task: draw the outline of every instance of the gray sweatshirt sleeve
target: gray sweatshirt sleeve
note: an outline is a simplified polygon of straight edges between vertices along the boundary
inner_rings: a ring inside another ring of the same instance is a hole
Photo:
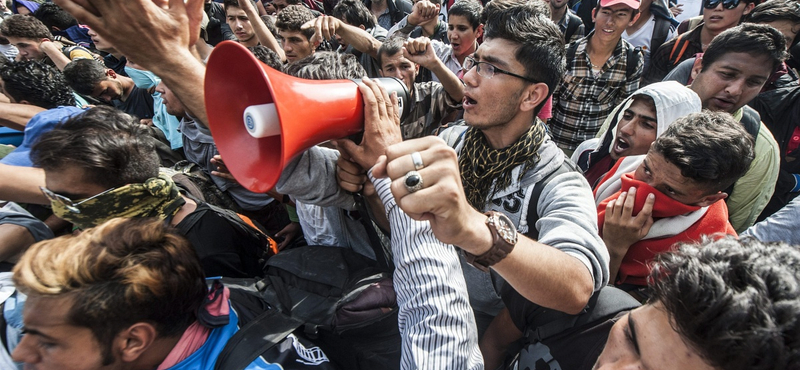
[[[338,186],[336,175],[336,162],[339,156],[338,151],[332,149],[315,146],[310,148],[289,162],[285,167],[275,188],[277,192],[288,195],[293,198],[305,203],[324,207],[331,206],[353,211],[357,207],[352,196]]]

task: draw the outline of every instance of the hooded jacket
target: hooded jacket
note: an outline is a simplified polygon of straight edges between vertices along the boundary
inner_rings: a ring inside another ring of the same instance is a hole
[[[597,164],[609,155],[613,143],[616,139],[617,125],[625,110],[629,108],[635,97],[643,95],[651,97],[655,103],[657,124],[656,137],[662,134],[670,124],[679,118],[695,112],[699,112],[702,108],[702,104],[698,95],[688,88],[674,81],[667,81],[649,85],[638,90],[616,107],[606,119],[600,130],[598,138],[588,140],[579,145],[571,158],[585,174]],[[613,161],[608,166],[604,172],[613,167]],[[593,186],[596,179],[589,179]]]

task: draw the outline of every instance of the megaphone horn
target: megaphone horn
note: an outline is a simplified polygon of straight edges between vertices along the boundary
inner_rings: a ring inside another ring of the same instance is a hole
[[[294,157],[312,146],[328,140],[343,138],[361,132],[363,128],[363,100],[354,80],[306,80],[284,74],[258,61],[248,49],[233,41],[225,41],[215,47],[208,60],[205,78],[205,103],[210,129],[216,145],[231,173],[242,186],[254,192],[264,193],[273,188],[277,182],[285,165]],[[396,91],[401,103],[401,118],[409,109],[409,93],[402,81],[394,78],[381,78],[381,83],[389,92]]]

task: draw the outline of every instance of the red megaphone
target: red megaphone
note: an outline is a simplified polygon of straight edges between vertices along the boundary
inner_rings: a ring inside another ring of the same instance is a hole
[[[325,141],[349,136],[363,131],[363,100],[353,80],[306,80],[284,74],[258,61],[248,49],[233,41],[225,41],[215,47],[208,60],[205,78],[205,103],[211,132],[218,149],[231,173],[242,186],[254,192],[264,193],[275,186],[286,163],[310,147]],[[408,102],[408,92],[404,84],[396,79],[380,79],[388,91],[397,91],[400,102]],[[401,113],[410,108],[400,106]],[[393,83],[400,86],[386,86]]]

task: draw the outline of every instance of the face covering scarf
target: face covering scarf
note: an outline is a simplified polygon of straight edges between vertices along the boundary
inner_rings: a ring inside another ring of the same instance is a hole
[[[151,178],[140,184],[129,184],[112,190],[87,201],[77,206],[79,213],[72,212],[59,201],[51,201],[52,209],[55,215],[69,222],[82,229],[90,228],[116,217],[132,218],[137,217],[157,217],[163,220],[175,215],[185,201],[181,196],[178,188],[172,180],[163,173],[157,177]]]

